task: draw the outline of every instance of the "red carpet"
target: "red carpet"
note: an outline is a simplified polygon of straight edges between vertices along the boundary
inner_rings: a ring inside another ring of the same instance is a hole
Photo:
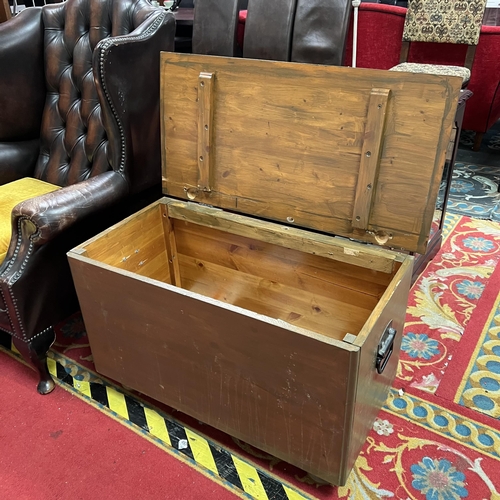
[[[37,379],[33,371],[4,353],[0,353],[0,474],[0,498],[24,500],[85,499],[186,499],[201,498],[214,500],[236,498],[234,494],[177,459],[173,458],[158,447],[63,389],[58,388],[49,396],[41,397],[35,391]]]
[[[95,374],[82,323],[77,315],[58,330],[58,343],[49,367],[62,382],[53,394],[43,398],[36,395],[34,375],[25,367],[12,361],[0,351],[0,360],[3,386],[13,386],[0,396],[0,412],[8,408],[8,425],[1,430],[0,477],[0,498],[8,498],[12,490],[33,499],[58,498],[53,491],[61,491],[61,498],[184,498],[223,499],[232,495],[221,484],[242,496],[261,500],[342,499],[362,500],[383,498],[448,500],[473,499],[500,499],[500,420],[466,407],[442,396],[448,384],[447,379],[457,372],[463,350],[471,352],[475,339],[468,340],[468,325],[486,321],[482,309],[500,272],[495,270],[500,259],[500,224],[448,215],[446,240],[441,251],[415,284],[410,295],[399,373],[387,402],[377,419],[346,486],[339,488],[318,483],[310,475],[165,407],[159,407]],[[49,453],[50,475],[46,487],[40,458]],[[88,404],[65,392],[61,387],[81,394]],[[32,479],[21,489],[17,489],[24,476],[25,471]],[[199,474],[184,463],[199,467]],[[25,456],[32,457],[23,467]],[[11,367],[3,370],[4,361]]]

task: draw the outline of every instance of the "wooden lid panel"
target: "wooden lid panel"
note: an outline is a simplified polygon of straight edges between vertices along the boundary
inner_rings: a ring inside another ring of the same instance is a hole
[[[162,98],[163,186],[166,194],[285,223],[357,239],[421,252],[425,249],[460,87],[460,79],[301,64],[168,53],[162,53]]]

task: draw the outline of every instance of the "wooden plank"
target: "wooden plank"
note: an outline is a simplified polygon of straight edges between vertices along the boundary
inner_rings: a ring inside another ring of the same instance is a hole
[[[198,183],[198,188],[204,191],[210,191],[211,181],[210,174],[212,170],[213,152],[213,145],[212,141],[213,127],[214,81],[215,77],[214,73],[201,72],[199,76],[198,95],[198,106],[199,110],[198,117],[198,168],[199,172]]]
[[[279,282],[186,256],[180,255],[180,263],[184,287],[193,292],[267,316],[268,316],[341,341],[347,332],[357,335],[373,310],[361,307],[356,301],[350,303],[337,296],[336,298],[318,294]],[[366,305],[366,296],[362,302]]]
[[[312,292],[339,298],[344,296],[346,303],[351,299],[361,303],[367,302],[363,307],[373,308],[374,300],[378,301],[385,291],[392,278],[390,274],[378,272],[310,254],[206,227],[176,220],[176,239],[178,252],[191,257],[245,272]]]
[[[4,22],[10,19],[11,19],[12,16],[8,0],[0,0],[0,23]]]
[[[399,63],[401,64],[402,63],[407,62],[409,51],[410,46],[410,42],[408,41],[403,40],[401,48],[400,57]]]
[[[154,274],[150,277],[165,279],[165,269],[168,273],[168,263],[163,232],[161,212],[160,211],[162,206],[157,203],[146,208],[115,225],[76,248],[75,250],[84,249],[89,257],[119,268],[145,275]],[[156,262],[150,267],[152,261]]]
[[[354,344],[361,347],[355,408],[352,426],[351,447],[343,467],[343,475],[341,482],[345,481],[366,441],[367,434],[372,428],[375,419],[386,399],[397,370],[409,290],[411,282],[413,263],[414,258],[408,257],[401,267],[379,303],[355,340]],[[378,344],[389,321],[392,321],[392,326],[398,331],[394,344],[394,351],[386,367],[382,373],[378,374],[375,368],[375,362]]]
[[[286,226],[282,226],[235,214],[228,213],[209,207],[164,198],[160,202],[168,204],[170,217],[190,222],[258,240],[263,241],[308,253],[352,264],[387,273],[391,273],[398,254],[375,248],[347,240],[314,233]]]
[[[269,61],[199,56],[192,54],[163,53],[162,57],[164,186],[167,193],[185,199],[189,190],[198,186],[198,119],[197,88],[201,71],[216,73],[217,91],[214,96],[216,119],[213,124],[213,181],[210,192],[199,192],[194,199],[203,203],[284,223],[293,218],[293,225],[380,244],[380,232],[392,233],[392,238],[385,241],[385,245],[424,253],[444,162],[444,156],[452,125],[461,84],[460,78]],[[353,228],[352,220],[370,93],[373,88],[391,89],[391,98],[387,108],[386,133],[380,159],[378,187],[374,197],[369,229]]]
[[[163,228],[165,243],[170,279],[171,284],[180,287],[182,286],[181,276],[179,266],[175,233],[172,222],[169,216],[168,206],[160,203],[163,221]]]
[[[360,167],[354,203],[354,211],[352,221],[352,227],[360,229],[369,229],[371,209],[377,185],[378,174],[382,149],[382,142],[384,138],[388,102],[390,93],[390,89],[372,89],[368,105],[368,110],[361,157]]]
[[[175,408],[281,459],[332,483],[338,482],[342,457],[348,452],[347,427],[353,416],[355,372],[358,366],[359,347],[303,331],[298,328],[251,314],[229,305],[222,307],[214,301],[200,298],[181,289],[154,283],[126,272],[116,272],[108,267],[81,256],[71,255],[70,262],[98,372]],[[165,315],[165,303],[169,312]]]

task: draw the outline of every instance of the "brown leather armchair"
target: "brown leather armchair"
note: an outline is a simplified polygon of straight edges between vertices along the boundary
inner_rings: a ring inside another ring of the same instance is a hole
[[[56,185],[61,189],[18,203],[11,212],[12,232],[6,256],[0,264],[0,328],[12,335],[14,344],[26,360],[31,361],[40,374],[38,391],[44,395],[55,387],[46,365],[47,352],[55,337],[53,326],[78,309],[66,255],[68,250],[101,229],[102,223],[118,206],[125,207],[140,193],[160,183],[159,87],[159,54],[161,50],[174,50],[175,21],[172,13],[151,6],[146,0],[68,0],[63,3],[27,9],[0,27],[0,186],[22,177],[30,177]]]

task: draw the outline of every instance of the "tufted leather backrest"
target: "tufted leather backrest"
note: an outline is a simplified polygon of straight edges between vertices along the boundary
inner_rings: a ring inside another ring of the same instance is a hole
[[[67,0],[66,2],[43,7],[42,21],[44,26],[45,52],[46,98],[42,123],[40,152],[35,171],[35,177],[60,186],[71,185],[106,171],[119,168],[120,153],[108,138],[96,89],[92,67],[93,52],[99,42],[108,37],[129,34],[156,10],[145,0]]]

